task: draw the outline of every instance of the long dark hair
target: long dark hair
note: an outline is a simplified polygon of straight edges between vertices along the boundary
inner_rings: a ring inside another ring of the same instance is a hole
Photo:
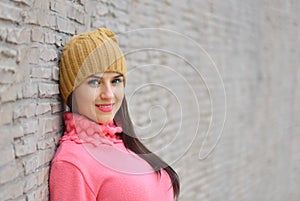
[[[179,195],[180,189],[180,185],[179,178],[177,174],[171,166],[170,166],[164,161],[159,157],[153,153],[147,148],[143,145],[141,141],[138,139],[133,126],[128,110],[126,98],[124,96],[122,104],[119,110],[116,114],[114,120],[116,124],[122,126],[123,130],[123,131],[120,135],[124,143],[125,147],[129,149],[138,155],[145,160],[150,164],[157,174],[161,175],[161,169],[164,169],[168,174],[171,180],[175,199],[177,199]]]

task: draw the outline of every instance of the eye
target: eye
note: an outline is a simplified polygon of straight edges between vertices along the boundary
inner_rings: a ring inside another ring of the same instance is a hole
[[[97,79],[93,79],[88,81],[88,85],[93,86],[99,86],[101,84],[100,80]]]
[[[114,84],[118,84],[123,82],[122,78],[115,78],[117,79],[113,79],[112,82]]]

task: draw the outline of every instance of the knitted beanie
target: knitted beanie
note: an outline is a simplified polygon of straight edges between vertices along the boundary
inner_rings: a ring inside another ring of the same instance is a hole
[[[60,67],[60,81],[59,85],[62,97],[65,103],[67,104],[68,98],[74,89],[82,83],[85,79],[91,75],[99,73],[108,72],[114,72],[122,74],[124,77],[124,82],[126,77],[126,66],[125,59],[122,52],[119,47],[117,40],[114,33],[110,30],[106,28],[99,28],[99,29],[89,32],[78,35],[73,36],[69,42],[64,46],[62,53]]]

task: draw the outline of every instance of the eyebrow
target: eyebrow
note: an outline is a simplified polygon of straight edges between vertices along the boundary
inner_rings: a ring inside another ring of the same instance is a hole
[[[101,79],[104,77],[96,75],[92,75],[87,78],[92,78]],[[120,78],[118,77],[122,77],[124,76],[120,74],[115,76],[114,75],[113,79]]]

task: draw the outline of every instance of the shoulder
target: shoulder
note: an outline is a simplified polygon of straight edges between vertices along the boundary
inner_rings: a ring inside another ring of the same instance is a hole
[[[56,163],[67,163],[71,164],[83,173],[85,175],[94,174],[96,173],[93,173],[95,169],[101,169],[101,165],[92,157],[86,149],[83,144],[79,144],[73,141],[64,141],[66,142],[62,142],[58,148],[54,157],[52,160],[52,165]]]
[[[88,145],[84,144],[79,144],[73,141],[63,141],[58,148],[54,157],[52,160],[52,165],[56,163],[67,163],[71,164],[79,170],[86,176],[90,176],[90,175],[103,177],[109,172],[108,170],[99,159],[95,158],[92,151],[88,149]],[[107,157],[108,154],[105,149],[97,149],[96,151],[96,155],[103,157]],[[94,171],[97,170],[99,171]]]
[[[52,163],[66,161],[64,162],[68,162],[72,164],[74,163],[75,164],[79,162],[79,160],[86,160],[87,156],[88,156],[81,144],[78,144],[72,141],[65,141],[60,144],[52,161]]]
[[[53,176],[58,172],[63,175],[66,174],[77,174],[81,175],[83,179],[90,187],[95,193],[99,187],[103,182],[107,176],[105,171],[103,171],[103,167],[92,157],[90,155],[86,150],[82,144],[78,144],[72,141],[65,141],[60,144],[54,157],[51,163],[51,172]]]

